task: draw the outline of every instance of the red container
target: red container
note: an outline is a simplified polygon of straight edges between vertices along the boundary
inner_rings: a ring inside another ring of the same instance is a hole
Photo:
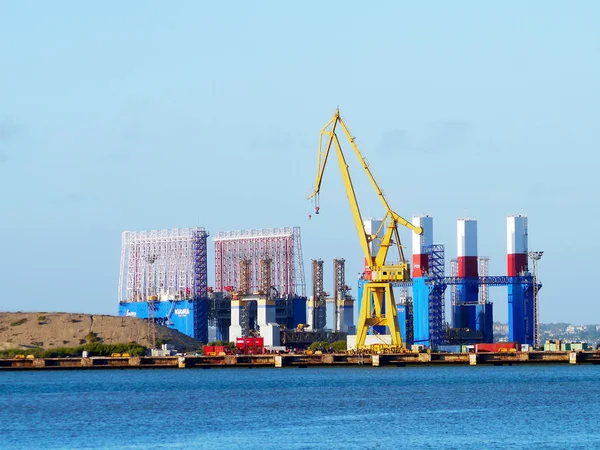
[[[245,342],[245,338],[236,338],[236,348],[243,350],[244,349],[246,345]]]
[[[214,350],[217,355],[222,352],[225,352],[225,348],[227,348],[224,346],[214,346],[215,350]]]
[[[262,337],[256,337],[255,340],[255,345],[257,348],[261,348],[264,347],[264,338]]]
[[[255,345],[255,338],[251,337],[247,337],[246,340],[246,347],[253,348]]]
[[[215,352],[214,347],[215,346],[208,346],[208,345],[203,347],[203,352],[206,357],[209,353]]]
[[[496,344],[490,343],[480,343],[474,345],[475,352],[496,352]]]
[[[474,345],[475,352],[493,352],[495,353],[500,352],[504,352],[512,350],[516,351],[520,351],[520,343],[502,342],[496,343],[479,343]]]

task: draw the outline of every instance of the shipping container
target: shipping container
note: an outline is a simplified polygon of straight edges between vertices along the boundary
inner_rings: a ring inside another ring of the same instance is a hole
[[[209,356],[210,354],[215,352],[214,346],[211,346],[207,345],[203,347],[203,352],[205,356]]]
[[[442,345],[437,349],[441,352],[456,353],[461,353],[461,349],[462,351],[461,345]]]
[[[547,340],[544,345],[544,351],[561,351],[561,342],[560,340]]]
[[[262,337],[256,337],[255,340],[255,345],[258,349],[260,346],[260,348],[264,347],[264,338]]]
[[[226,353],[226,349],[228,349],[227,347],[220,345],[222,346],[215,346],[214,349],[215,353],[218,355],[223,352],[224,353]]]
[[[502,342],[498,342],[496,343],[480,343],[474,344],[475,352],[499,352],[520,351],[520,343]]]

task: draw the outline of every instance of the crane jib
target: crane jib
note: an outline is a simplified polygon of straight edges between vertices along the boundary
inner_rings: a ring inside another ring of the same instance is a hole
[[[319,145],[317,174],[314,191],[309,199],[315,197],[315,213],[319,214],[318,197],[324,172],[332,146],[334,146],[345,189],[352,213],[353,219],[365,261],[365,273],[368,281],[364,286],[356,340],[357,349],[363,349],[368,328],[375,325],[387,326],[390,332],[392,347],[401,348],[402,344],[398,324],[396,308],[392,287],[392,283],[409,281],[410,277],[410,265],[405,259],[398,229],[399,224],[418,234],[422,234],[422,229],[412,224],[392,210],[377,183],[368,164],[360,152],[353,137],[337,109],[333,117],[321,131]],[[374,235],[366,234],[360,209],[350,175],[348,165],[336,132],[338,123],[345,135],[386,212],[384,220]],[[397,263],[386,264],[388,252],[391,247],[395,247],[398,255]],[[373,240],[379,240],[376,253],[372,254]],[[324,137],[328,137],[325,149],[323,150]],[[387,316],[381,311],[387,311]]]

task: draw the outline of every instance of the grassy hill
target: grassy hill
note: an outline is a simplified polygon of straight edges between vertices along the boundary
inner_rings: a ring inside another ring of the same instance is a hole
[[[136,343],[143,346],[148,347],[147,332],[147,325],[146,321],[133,317],[127,317],[66,313],[41,313],[3,312],[0,315],[0,350],[39,347],[46,349],[51,349],[61,347],[75,347],[85,343],[92,333],[97,341],[104,344],[117,344]],[[156,325],[156,340],[174,345],[179,351],[188,351],[200,348],[201,343],[178,331]]]

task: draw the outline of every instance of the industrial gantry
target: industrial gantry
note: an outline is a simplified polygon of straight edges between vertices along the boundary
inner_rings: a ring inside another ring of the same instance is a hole
[[[309,199],[315,198],[315,213],[319,215],[319,206],[318,199],[323,175],[332,144],[335,144],[340,169],[365,261],[366,277],[369,281],[364,286],[357,325],[356,348],[359,350],[364,348],[369,327],[387,326],[391,335],[391,346],[402,350],[402,341],[392,286],[396,282],[405,282],[410,280],[410,264],[405,260],[398,231],[398,225],[405,226],[420,235],[423,229],[410,223],[392,210],[375,180],[367,163],[357,147],[354,139],[337,109],[333,117],[321,131],[318,156],[318,165],[314,192],[310,195]],[[366,232],[346,161],[336,131],[337,124],[339,124],[383,205],[386,213],[378,230],[371,230],[372,234]],[[388,249],[393,246],[397,248],[399,263],[386,264]],[[380,240],[377,251],[372,251],[371,243],[377,239]],[[324,136],[328,140],[323,151]],[[383,237],[379,238],[384,229]]]

